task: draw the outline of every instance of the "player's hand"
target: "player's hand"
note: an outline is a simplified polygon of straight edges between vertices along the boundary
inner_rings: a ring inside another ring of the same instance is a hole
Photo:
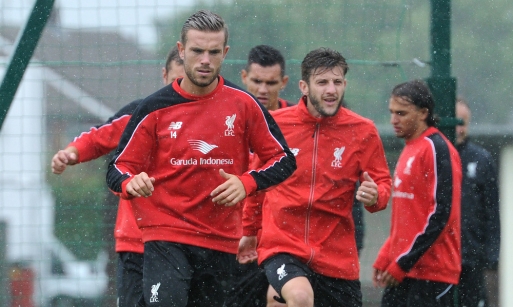
[[[384,287],[384,285],[382,282],[382,277],[383,271],[379,270],[375,268],[373,270],[372,282],[373,280],[373,285],[375,288],[378,287]]]
[[[256,249],[257,245],[257,237],[255,236],[243,236],[240,241],[239,243],[238,252],[236,258],[241,264],[246,264],[251,263],[257,260],[258,257]]]
[[[144,171],[139,174],[134,176],[126,186],[126,192],[131,195],[137,197],[147,197],[151,196],[154,189],[155,177],[149,177]]]
[[[226,181],[213,190],[209,195],[213,197],[212,200],[214,203],[227,206],[233,206],[244,199],[246,196],[246,192],[244,187],[240,179],[236,175],[226,173],[222,168],[219,171],[220,174]]]
[[[356,199],[361,202],[366,206],[371,206],[377,203],[378,195],[378,189],[377,185],[369,175],[367,171],[363,173],[364,179],[361,183],[356,194]]]
[[[399,285],[399,281],[397,280],[390,274],[386,271],[383,271],[381,275],[381,284],[382,286],[391,287],[395,287]]]
[[[71,165],[76,164],[78,157],[75,151],[68,149],[60,150],[53,156],[51,163],[52,171],[55,174],[60,174],[64,172],[67,166],[67,165]]]

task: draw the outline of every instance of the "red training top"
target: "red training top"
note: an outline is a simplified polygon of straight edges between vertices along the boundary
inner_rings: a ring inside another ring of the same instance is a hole
[[[93,127],[88,131],[75,138],[68,146],[73,146],[77,148],[78,152],[78,163],[86,162],[100,157],[116,149],[123,131],[129,120],[133,112],[142,100],[137,100],[125,106],[103,124],[98,126]],[[142,234],[137,226],[131,205],[131,201],[120,199],[118,209],[114,233],[116,252],[128,252],[143,253],[144,247],[142,240]]]
[[[317,273],[330,277],[354,280],[359,279],[359,262],[355,240],[352,210],[356,181],[363,181],[363,173],[367,172],[378,186],[378,202],[374,205],[366,208],[370,213],[386,208],[390,193],[391,180],[382,143],[375,125],[369,120],[345,108],[341,108],[334,117],[314,118],[306,109],[306,102],[302,98],[296,106],[277,110],[271,113],[282,131],[291,150],[296,155],[297,169],[290,178],[265,193],[262,213],[258,208],[261,204],[257,197],[248,199],[245,206],[243,223],[245,236],[256,236],[262,219],[262,228],[258,247],[259,263],[279,253],[287,253],[295,256]]]
[[[155,179],[153,196],[138,199],[133,205],[137,223],[143,234],[143,241],[165,241],[192,245],[235,254],[242,234],[242,209],[240,204],[230,207],[213,204],[210,192],[226,181],[219,173],[220,169],[239,178],[244,186],[247,195],[277,184],[289,177],[296,167],[294,157],[288,148],[282,134],[268,111],[245,91],[219,77],[216,89],[205,96],[194,96],[181,89],[178,79],[168,86],[147,97],[133,115],[124,132],[107,174],[107,183],[112,191],[124,198],[131,198],[126,189],[126,185],[134,175],[144,172]],[[260,169],[247,171],[250,150],[259,155],[265,163]]]
[[[438,129],[430,126],[420,137],[407,142],[398,160],[394,176],[394,190],[392,194],[392,218],[390,235],[382,247],[374,264],[375,268],[382,271],[388,271],[396,280],[401,281],[406,277],[454,284],[458,283],[461,270],[460,225],[460,206],[462,173],[460,159],[457,151]]]

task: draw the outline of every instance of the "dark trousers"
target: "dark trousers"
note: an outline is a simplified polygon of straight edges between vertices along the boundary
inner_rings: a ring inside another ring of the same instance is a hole
[[[135,306],[142,296],[143,270],[143,253],[123,252],[118,253],[117,274],[117,291],[118,307],[131,307]]]
[[[409,278],[405,278],[397,287],[387,287],[384,292],[381,304],[381,307],[456,307],[455,296],[456,286],[451,284]]]
[[[460,277],[460,281],[458,287],[458,292],[460,303],[460,307],[483,307],[488,305],[485,304],[486,300],[486,296],[484,283],[483,268],[478,267],[463,265],[462,270]],[[482,300],[482,305],[479,305]]]

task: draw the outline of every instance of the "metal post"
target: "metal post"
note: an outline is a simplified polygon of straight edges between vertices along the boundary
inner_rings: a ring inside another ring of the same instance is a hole
[[[8,272],[6,255],[7,237],[7,226],[5,222],[0,221],[0,307],[6,307],[10,305],[10,297],[8,296],[9,292],[9,276]]]
[[[451,0],[431,0],[431,77],[426,79],[434,98],[436,106],[435,112],[440,116],[439,128],[453,143],[455,140],[455,127],[460,121],[455,118],[456,86],[456,78],[451,77]]]
[[[0,130],[2,126],[8,111],[13,100],[24,73],[32,56],[53,8],[54,0],[37,0],[27,21],[24,27],[18,36],[15,45],[15,49],[10,58],[4,76],[0,85]]]

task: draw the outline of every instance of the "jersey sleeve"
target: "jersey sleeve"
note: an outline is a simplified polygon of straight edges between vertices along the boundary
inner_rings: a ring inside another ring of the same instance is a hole
[[[391,185],[391,178],[382,142],[377,131],[373,124],[372,128],[364,142],[362,157],[362,171],[364,172],[368,172],[369,175],[378,186],[378,196],[377,203],[372,206],[364,206],[367,211],[372,212],[376,212],[386,208],[390,197]],[[360,182],[364,182],[363,172],[360,176]]]
[[[390,246],[390,238],[388,238],[384,243],[380,249],[373,265],[373,267],[381,271],[385,271],[391,262],[391,260],[389,256],[390,254],[390,250],[389,252]]]
[[[447,224],[454,204],[453,193],[456,184],[462,183],[456,183],[453,177],[453,168],[461,169],[461,165],[452,165],[457,162],[451,158],[451,153],[448,145],[443,137],[437,133],[430,136],[431,144],[431,148],[426,151],[425,162],[432,171],[426,171],[428,184],[425,186],[433,187],[432,200],[434,207],[427,217],[423,231],[416,236],[408,250],[401,254],[386,270],[398,280],[402,281],[404,277],[440,236]]]
[[[155,142],[154,129],[155,121],[152,114],[149,114],[144,106],[143,108],[137,108],[127,124],[124,130],[113,158],[109,164],[106,178],[109,189],[116,195],[124,199],[130,199],[134,197],[127,193],[125,187],[128,182],[126,179],[130,178],[144,170],[151,159],[152,152]]]
[[[84,132],[75,138],[68,146],[74,146],[78,152],[78,163],[86,162],[100,157],[116,149],[122,133],[133,112],[141,100],[136,100],[121,109],[104,123],[100,125],[92,127],[89,131]]]
[[[244,201],[242,221],[243,229],[243,236],[256,236],[261,228],[262,218],[262,208],[263,202],[265,198],[265,191],[261,191],[247,197]],[[259,167],[261,163],[256,154],[252,154],[250,158],[249,169],[253,169]]]
[[[295,158],[288,146],[283,135],[274,119],[264,107],[255,101],[249,113],[248,120],[250,146],[252,151],[256,154],[262,162],[262,166],[256,169],[250,170],[239,177],[244,185],[247,194],[250,195],[257,191],[265,189],[282,182],[290,176],[296,169],[296,163]]]

